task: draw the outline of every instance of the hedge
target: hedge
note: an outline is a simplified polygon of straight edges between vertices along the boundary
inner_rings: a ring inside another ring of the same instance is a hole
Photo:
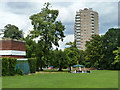
[[[0,78],[2,75],[2,58],[0,58]]]
[[[19,67],[16,71],[16,74],[20,75],[24,75],[24,73]]]
[[[35,73],[36,71],[36,62],[37,62],[36,58],[28,58],[28,59],[30,70],[31,73]]]
[[[15,65],[17,61],[17,59],[13,58],[4,58],[6,57],[2,58],[2,76],[12,76],[16,74],[15,69]]]

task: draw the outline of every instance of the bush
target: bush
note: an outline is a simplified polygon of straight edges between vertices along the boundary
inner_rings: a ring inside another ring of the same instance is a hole
[[[85,65],[86,68],[90,68],[91,66],[90,62],[86,62]]]
[[[17,60],[18,59],[8,58],[9,62],[9,75],[11,76],[15,75],[16,71],[15,73],[15,67]]]
[[[5,76],[10,75],[11,76],[15,75],[15,65],[17,61],[17,59],[9,58],[2,58],[2,75]]]
[[[30,70],[31,73],[35,73],[36,71],[36,60],[37,62],[36,58],[30,58],[28,59]]]
[[[5,76],[9,75],[9,63],[8,58],[2,58],[2,75]]]
[[[24,75],[24,73],[19,67],[16,71],[16,74],[20,75]]]
[[[2,59],[0,57],[0,78],[2,75]]]

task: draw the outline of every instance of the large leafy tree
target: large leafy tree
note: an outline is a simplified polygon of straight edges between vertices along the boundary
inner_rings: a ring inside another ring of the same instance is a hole
[[[113,51],[118,49],[117,48],[120,44],[119,45],[120,42],[118,37],[120,36],[120,29],[119,28],[117,29],[118,28],[114,29],[116,28],[113,28],[109,29],[103,37],[102,39],[104,48],[105,53],[104,51],[104,53],[105,55],[103,59],[103,64],[105,69],[115,69],[116,67],[116,65],[112,64],[114,61],[115,54],[113,54]]]
[[[104,56],[104,49],[102,39],[99,35],[92,35],[92,39],[89,40],[91,41],[86,41],[86,50],[85,51],[86,57],[85,57],[87,61],[90,61],[91,65],[91,66],[96,67],[96,68],[101,67],[101,62]]]
[[[30,38],[29,35],[22,40],[26,41],[26,57],[28,58],[35,57],[37,47],[37,43]]]
[[[47,58],[51,56],[50,53],[51,49],[48,53],[47,51],[47,55],[44,55],[44,51],[43,53],[44,49],[44,42],[40,40],[39,40],[37,44],[36,50],[37,64],[37,68],[36,66],[38,72],[39,71],[43,71],[42,67],[44,67],[47,63],[48,65],[48,60],[45,60],[50,58]]]
[[[38,42],[39,44],[42,43],[42,49],[43,47],[42,53],[43,57],[42,55],[41,60],[46,61],[48,61],[49,52],[52,48],[52,45],[58,46],[59,47],[58,41],[61,40],[63,41],[63,39],[65,36],[64,37],[64,32],[63,32],[65,28],[62,24],[61,21],[56,21],[57,18],[59,13],[58,10],[51,10],[50,7],[50,3],[45,3],[45,7],[41,9],[41,12],[33,15],[30,17],[32,25],[33,25],[33,29],[30,33],[31,37],[33,38],[37,38],[37,37],[39,38],[39,42]]]
[[[77,54],[78,48],[77,50],[76,43],[74,42],[69,42],[65,44],[70,46],[69,47],[64,49],[64,50],[67,54],[68,58],[68,65],[71,71],[71,69],[70,67],[73,65],[77,63]]]
[[[19,30],[19,28],[17,26],[9,24],[8,24],[3,28],[5,28],[4,31],[5,29],[4,33],[4,37],[14,39],[19,39],[23,38],[23,34],[22,30]]]
[[[117,35],[118,43],[118,47],[120,47],[120,28],[118,28],[117,31]]]
[[[118,47],[118,49],[113,51],[114,56],[115,54],[114,61],[112,64],[116,67],[114,68],[120,70],[120,47]]]
[[[84,54],[82,50],[77,49],[76,45],[76,41],[72,42],[69,42],[65,44],[70,46],[69,47],[64,49],[64,53],[65,51],[68,58],[68,65],[71,71],[71,66],[77,64],[83,64],[84,56]]]
[[[114,64],[119,63],[120,65],[120,47],[118,47],[118,49],[112,52],[116,55],[115,58],[113,59],[115,59],[113,63]]]
[[[67,45],[71,48],[77,48],[76,45],[76,40],[73,42],[68,42],[64,45]]]
[[[65,67],[67,67],[68,59],[68,58],[65,52],[61,50],[55,50],[54,53],[55,57],[54,55],[54,67],[58,67],[60,69],[57,71],[63,71],[61,70]]]
[[[116,28],[112,28],[108,30],[105,35],[101,36],[101,37],[98,35],[96,35],[92,36],[92,39],[86,43],[86,47],[87,49],[85,51],[86,56],[86,60],[90,61],[91,65],[95,67],[99,67],[103,69],[117,69],[119,68],[119,64],[117,62],[116,64],[115,53],[112,52],[118,49],[117,48],[120,44],[120,38],[119,40],[120,33],[120,29],[118,28],[114,29]]]
[[[87,66],[86,65],[85,56],[85,52],[82,50],[77,50],[77,54],[78,62],[79,64]]]

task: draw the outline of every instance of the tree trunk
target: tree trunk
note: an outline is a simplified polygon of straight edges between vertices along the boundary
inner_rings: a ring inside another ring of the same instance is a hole
[[[42,66],[40,67],[40,71],[43,71]]]
[[[70,64],[68,71],[69,73],[71,70],[71,66]]]
[[[63,71],[62,68],[59,68],[58,72],[59,71]]]
[[[36,71],[40,72],[38,71],[40,71],[38,66],[37,68],[36,66]]]

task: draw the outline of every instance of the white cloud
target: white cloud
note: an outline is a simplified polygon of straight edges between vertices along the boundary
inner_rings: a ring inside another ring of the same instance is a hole
[[[12,2],[118,2],[120,0],[105,0],[107,1],[103,0],[10,0]],[[3,0],[3,2],[8,2],[9,0]]]
[[[100,35],[101,36],[106,34],[104,33],[102,33],[98,35]]]
[[[1,12],[2,12],[0,15],[1,18],[2,16],[1,20],[2,22],[0,24],[0,28],[5,28],[3,27],[8,24],[17,25],[15,26],[19,27],[19,29],[24,29],[25,33],[27,29],[31,26],[30,21],[26,15],[19,15],[8,12],[6,12],[0,11]]]
[[[66,43],[69,42],[73,42],[74,40],[74,35],[66,35],[66,37],[65,37],[63,42],[61,41],[59,41],[59,43],[60,47],[57,49],[60,49],[64,50],[65,46]],[[54,49],[56,49],[56,48],[57,47],[53,46]]]
[[[80,9],[85,7],[85,3],[84,2],[78,3],[74,3],[76,2],[73,3],[70,5],[66,7],[64,6],[63,8],[61,4],[61,6],[56,6],[52,8],[54,9],[58,9],[59,11],[58,21],[59,20],[60,20],[64,23],[67,23],[74,22],[74,20],[76,12],[77,11]],[[66,4],[67,4],[67,2],[63,3]]]
[[[52,7],[53,5],[52,9],[58,9],[59,11],[59,13],[58,20],[62,21],[62,23],[66,26],[66,30],[68,31],[64,31],[69,34],[72,34],[67,32],[74,31],[74,29],[72,25],[71,24],[75,25],[74,24],[74,22],[76,11],[79,11],[79,9],[88,8],[93,8],[93,10],[95,10],[99,13],[100,21],[99,19],[100,25],[100,26],[102,30],[100,30],[100,33],[105,33],[106,31],[104,30],[109,30],[106,28],[117,26],[116,24],[115,26],[115,22],[117,22],[117,6],[115,4],[109,3],[103,3],[105,2],[102,0],[98,1],[96,1],[92,0],[94,2],[90,4],[91,0],[89,1],[88,0],[82,1],[84,0],[78,0],[74,1],[74,0],[69,1],[67,0],[62,1],[64,0],[59,0],[59,2],[64,2],[64,3],[57,5],[51,3]],[[12,0],[14,3],[15,1],[19,3],[20,2],[32,2],[30,3],[35,5],[31,5],[31,7],[29,7],[21,9],[19,7],[13,8],[8,7],[6,3],[10,0],[4,0],[0,5],[0,19],[1,17],[0,27],[1,29],[4,28],[5,25],[9,24],[13,24],[19,27],[19,28],[24,30],[25,34],[25,37],[28,33],[30,29],[31,31],[32,27],[31,22],[29,18],[29,16],[30,16],[36,13],[40,12],[41,9],[46,1],[46,0],[40,0],[42,1],[37,0],[33,1],[34,0]],[[66,42],[73,41],[74,39],[74,33],[71,35],[66,35],[64,42],[59,41],[60,45],[59,49],[64,49],[65,45]],[[67,2],[73,2],[70,5],[64,6],[69,3]],[[108,2],[112,1],[119,1],[117,0],[111,0]],[[21,13],[22,11],[22,14],[19,14],[19,11]],[[36,3],[32,3],[33,2],[38,2]],[[49,1],[52,2],[53,0]],[[104,2],[100,2],[102,1],[103,1]],[[56,0],[55,2],[57,2]],[[105,1],[107,2],[109,1]],[[18,13],[16,13],[17,11]],[[48,1],[50,0],[47,0]],[[62,5],[63,4],[65,5]]]
[[[5,25],[9,24],[16,25],[18,27],[19,27],[20,30],[23,30],[25,35],[23,36],[28,36],[26,35],[30,32],[28,31],[31,30],[33,28],[31,24],[31,22],[29,18],[31,15],[35,14],[35,9],[37,14],[38,13],[40,9],[39,7],[41,7],[41,3],[37,4],[39,3],[36,3],[35,7],[31,7],[34,9],[28,9],[30,8],[26,9],[28,8],[23,9],[25,8],[21,9],[17,9],[17,7],[15,8],[11,8],[7,6],[7,2],[2,2],[0,5],[0,13],[1,11],[0,17],[2,22],[0,22],[0,28],[2,28],[3,29]],[[24,14],[18,14],[14,12],[16,11],[21,13],[21,10]],[[28,13],[30,14],[25,14],[27,13]]]

